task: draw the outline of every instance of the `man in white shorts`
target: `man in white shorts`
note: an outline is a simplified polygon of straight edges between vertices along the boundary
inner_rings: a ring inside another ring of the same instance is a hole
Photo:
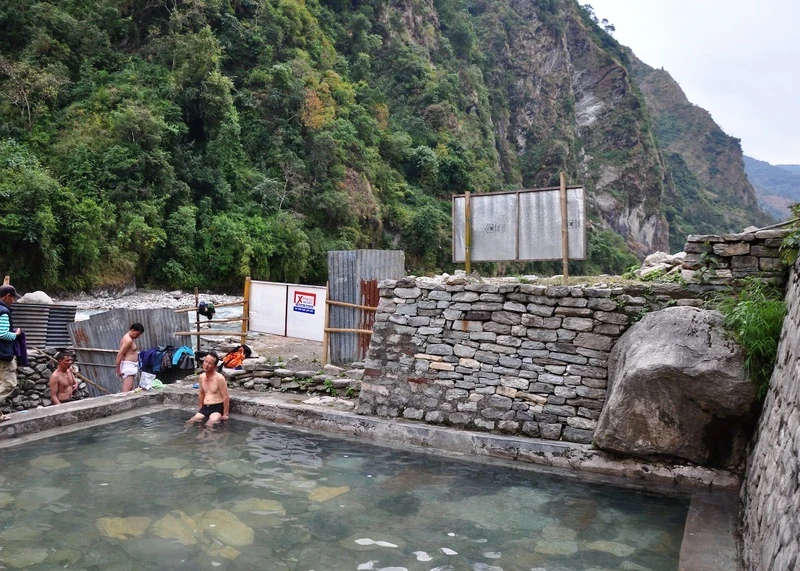
[[[136,376],[138,372],[138,352],[136,341],[144,331],[143,325],[139,323],[134,323],[130,326],[130,330],[122,337],[115,362],[117,375],[123,379],[122,392],[128,392],[133,389]]]

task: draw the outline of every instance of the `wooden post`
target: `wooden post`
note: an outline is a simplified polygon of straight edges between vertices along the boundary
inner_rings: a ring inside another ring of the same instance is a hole
[[[243,319],[241,327],[241,340],[240,345],[245,345],[246,341],[249,324],[249,304],[251,284],[251,279],[248,275],[245,279],[244,290],[244,296],[242,314]]]
[[[199,304],[199,289],[195,286],[194,293],[195,297],[195,301],[194,305],[196,316],[196,330],[198,334],[196,340],[196,351],[199,352],[200,350],[200,318],[198,310]]]
[[[465,194],[465,271],[467,274],[471,273],[471,210],[470,191],[466,191]]]
[[[562,252],[562,260],[563,276],[566,283],[568,276],[568,218],[566,180],[566,176],[564,172],[560,172],[560,192],[561,214],[561,230]]]
[[[326,298],[324,320],[323,338],[322,357],[322,366],[326,365],[328,361],[328,354],[329,332],[328,330],[329,326],[329,316],[330,306],[328,302],[329,290],[329,282],[326,282]]]
[[[10,281],[10,276],[6,275],[4,279],[3,285],[9,285]]]

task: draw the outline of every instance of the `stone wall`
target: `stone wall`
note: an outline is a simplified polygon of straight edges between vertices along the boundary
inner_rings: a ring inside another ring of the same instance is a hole
[[[413,419],[437,424],[585,443],[590,442],[606,397],[608,353],[618,338],[641,314],[673,305],[703,306],[705,296],[736,286],[735,280],[753,275],[781,287],[786,283],[787,270],[781,265],[779,248],[786,230],[756,230],[739,234],[688,236],[680,282],[659,282],[614,286],[601,284],[576,286],[549,286],[525,283],[513,279],[484,281],[466,276],[388,280],[380,283],[380,298],[357,409],[360,414]]]
[[[423,420],[430,423],[585,443],[589,443],[606,396],[607,360],[610,349],[629,324],[644,312],[672,305],[701,305],[703,301],[677,283],[621,285],[549,286],[520,283],[515,279],[486,284],[472,277],[414,278],[380,282],[380,299],[357,409],[360,414]]]
[[[778,286],[783,286],[786,281],[787,271],[781,261],[779,249],[783,239],[789,231],[780,229],[774,229],[721,235],[689,235],[684,248],[686,255],[683,262],[682,276],[691,289],[709,289],[715,286],[731,286],[734,280],[751,276],[757,276]]]
[[[31,352],[29,356],[29,362],[28,366],[17,367],[17,374],[18,385],[14,392],[6,399],[0,402],[0,410],[5,413],[17,412],[51,405],[49,382],[50,374],[56,369],[56,364],[44,354]],[[85,381],[78,379],[78,390],[72,400],[77,400],[89,397]],[[53,357],[57,351],[56,349],[46,349],[45,353]]]
[[[775,367],[767,395],[742,489],[743,529],[742,537],[743,559],[746,569],[778,570],[800,569],[800,374],[800,279],[795,267],[787,291],[787,312]]]

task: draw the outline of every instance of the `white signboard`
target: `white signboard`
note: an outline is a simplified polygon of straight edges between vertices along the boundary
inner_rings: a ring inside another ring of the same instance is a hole
[[[286,335],[286,306],[287,284],[256,281],[252,280],[250,287],[249,314],[249,330],[284,336]]]
[[[254,331],[318,341],[323,341],[325,311],[326,287],[317,286],[251,281],[249,308],[249,330]]]
[[[472,195],[470,201],[472,221],[472,239],[471,258],[472,262],[505,260],[513,260],[517,258],[517,193],[512,193]],[[453,228],[454,261],[465,261],[465,249],[465,199],[457,196],[454,200]]]
[[[471,261],[533,261],[558,260],[562,258],[560,188],[470,195],[471,223]],[[580,187],[567,188],[568,257],[572,260],[586,259],[585,207],[584,189]],[[466,258],[465,195],[453,196],[453,262],[464,262]]]
[[[286,325],[286,336],[319,341],[323,341],[325,312],[326,288],[318,286],[288,285],[288,299]]]

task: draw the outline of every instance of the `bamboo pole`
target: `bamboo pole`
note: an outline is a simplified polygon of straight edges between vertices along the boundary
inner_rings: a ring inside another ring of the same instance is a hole
[[[195,301],[194,308],[196,313],[195,318],[196,331],[199,333],[201,328],[200,323],[200,317],[197,311],[199,307],[199,291],[198,287],[194,287],[194,293]],[[200,352],[200,339],[199,334],[196,340],[196,352]]]
[[[465,194],[465,272],[470,275],[471,271],[471,243],[472,239],[471,230],[471,206],[470,191],[466,191]]]
[[[242,320],[240,341],[240,345],[245,345],[249,322],[249,303],[251,287],[251,280],[250,276],[245,277],[244,292],[244,296],[242,314]]]
[[[93,382],[83,375],[78,372],[73,371],[73,374],[77,377],[82,380],[106,394],[111,394],[111,392],[99,385]],[[44,355],[50,360],[57,364],[58,362],[55,358],[36,347],[31,345],[31,349],[32,348],[38,351]],[[94,364],[88,363],[86,365],[92,365]],[[111,351],[116,353],[116,351],[111,350]]]
[[[118,353],[118,350],[113,349],[91,348],[78,347],[74,347],[75,351],[98,352],[103,353],[114,353],[114,354]]]
[[[201,325],[211,325],[221,323],[233,322],[250,321],[246,318],[229,318],[223,319],[209,321],[201,323]]]
[[[346,307],[359,309],[369,311],[377,311],[377,307],[355,304],[345,302],[333,301],[326,300],[326,304],[330,305]]]
[[[206,330],[206,331],[197,332],[193,331],[185,332],[176,332],[175,335],[178,336],[191,336],[195,335],[202,336],[207,336],[224,335],[236,337],[241,336],[235,331],[218,331],[214,330],[210,331]]]
[[[323,335],[322,362],[323,366],[327,364],[328,360],[328,349],[329,337],[328,332],[330,312],[330,305],[337,305],[345,303],[343,302],[337,302],[328,300],[329,292],[329,282],[326,282],[326,298],[324,320]]]
[[[215,308],[241,305],[245,302],[243,301],[228,302],[219,304],[214,304]],[[184,313],[194,311],[198,308],[195,307],[190,307],[186,308],[182,308],[174,309],[175,313]]]
[[[348,333],[370,334],[370,336],[373,332],[372,330],[362,329],[335,328],[324,327],[324,332]]]
[[[566,180],[566,176],[564,172],[560,172],[560,188],[561,230],[562,252],[562,263],[563,275],[565,282],[568,278],[568,221]]]
[[[242,305],[245,303],[245,300],[240,300],[242,301],[229,302],[217,304],[214,304],[215,308]]]

